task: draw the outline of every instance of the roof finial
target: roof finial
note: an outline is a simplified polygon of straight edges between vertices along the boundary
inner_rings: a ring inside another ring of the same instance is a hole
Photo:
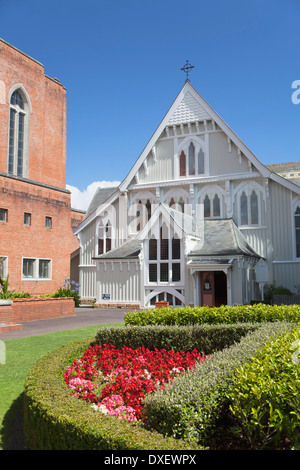
[[[194,67],[195,66],[190,65],[188,59],[185,65],[181,70],[183,70],[186,74],[187,75],[186,82],[187,82],[191,81],[189,79],[189,73]]]

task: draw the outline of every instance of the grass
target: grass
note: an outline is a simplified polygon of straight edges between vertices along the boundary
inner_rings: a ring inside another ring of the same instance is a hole
[[[36,361],[46,354],[64,345],[83,339],[90,338],[93,340],[98,330],[106,326],[110,326],[117,327],[125,324],[123,323],[115,323],[111,325],[100,325],[87,327],[30,337],[13,339],[4,341],[5,345],[5,364],[0,364],[0,450],[8,449],[12,431],[12,426],[18,412],[22,406],[22,397],[25,379],[28,371]]]

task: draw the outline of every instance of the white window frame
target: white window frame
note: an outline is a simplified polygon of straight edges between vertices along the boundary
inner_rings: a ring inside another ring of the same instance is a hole
[[[52,259],[48,258],[41,258],[25,257],[26,256],[22,257],[21,273],[21,277],[22,281],[47,281],[52,280]],[[32,260],[33,262],[33,275],[32,277],[24,276],[23,270],[24,266],[24,260]],[[48,277],[40,277],[39,274],[39,267],[40,261],[45,261],[49,262],[49,268]]]
[[[145,245],[145,286],[151,286],[156,287],[161,286],[174,286],[179,287],[184,286],[184,270],[183,253],[184,249],[182,241],[179,236],[180,246],[180,259],[172,259],[172,240],[175,234],[173,228],[167,227],[169,233],[168,242],[168,259],[161,259],[161,252],[160,247],[159,238],[157,238],[157,260],[149,260],[149,245],[150,237]],[[160,281],[160,264],[168,264],[168,281]],[[172,281],[172,264],[180,264],[180,281]],[[149,265],[157,265],[157,281],[150,281],[149,276]]]
[[[237,207],[238,224],[239,228],[243,229],[260,228],[262,227],[262,197],[265,202],[265,193],[263,188],[256,182],[252,181],[253,182],[243,183],[238,186],[234,192],[234,200]],[[257,194],[258,212],[258,224],[251,224],[251,195],[253,191]],[[247,197],[248,224],[241,224],[241,197],[244,191]]]
[[[175,169],[175,179],[196,179],[209,176],[209,160],[208,141],[205,135],[205,141],[195,136],[188,136],[180,142],[175,141],[175,157],[174,161]],[[195,149],[195,174],[190,176],[189,171],[189,147],[192,142]],[[185,154],[186,158],[186,176],[180,176],[180,156],[183,150]],[[198,154],[201,148],[204,153],[204,172],[199,174],[198,173]]]
[[[8,98],[9,108],[9,115],[8,138],[7,167],[9,171],[10,139],[10,115],[12,108],[15,112],[14,135],[14,141],[13,164],[12,175],[24,178],[28,176],[28,146],[29,124],[29,116],[31,112],[31,105],[29,96],[22,84],[17,84],[10,89]],[[19,118],[20,114],[24,114],[24,133],[22,165],[22,175],[18,175],[18,134]],[[21,95],[24,102],[24,109],[20,109],[19,105],[15,105],[11,104],[11,97],[16,90]]]
[[[0,255],[0,262],[3,263],[3,276],[2,274],[3,279],[7,279],[6,278],[8,274],[8,256],[4,255]],[[1,273],[0,271],[0,275],[1,277]]]

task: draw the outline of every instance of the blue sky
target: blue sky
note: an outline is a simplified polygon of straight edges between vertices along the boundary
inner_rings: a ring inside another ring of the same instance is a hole
[[[191,83],[204,98],[263,163],[267,164],[300,160],[300,106],[292,103],[292,82],[300,79],[299,47],[300,43],[300,0],[221,0],[210,2],[199,0],[125,0],[50,0],[0,0],[0,37],[42,63],[46,74],[52,77],[58,77],[67,90],[67,184],[75,188],[82,201],[87,201],[98,182],[122,181],[149,140],[184,84],[185,76],[181,70],[187,59],[195,66],[190,76]],[[80,202],[74,200],[74,205],[80,208]]]

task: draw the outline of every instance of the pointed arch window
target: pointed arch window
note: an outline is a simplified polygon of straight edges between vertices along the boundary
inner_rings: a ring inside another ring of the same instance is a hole
[[[259,225],[259,195],[256,189],[249,188],[245,189],[241,192],[239,203],[240,203],[240,225],[247,225],[252,226]]]
[[[221,216],[221,202],[219,194],[215,193],[208,193],[210,194],[206,194],[203,200],[204,212],[204,217],[207,218],[220,218]]]
[[[101,221],[98,232],[98,255],[104,254],[112,249],[112,227],[110,221],[108,221],[105,226]]]
[[[205,174],[205,154],[203,150],[199,144],[194,144],[194,142],[190,142],[187,146],[185,146],[180,153],[179,158],[179,175],[180,177],[201,175]]]
[[[9,132],[8,164],[8,173],[18,176],[23,177],[27,175],[27,156],[26,149],[28,126],[28,104],[24,94],[21,90],[18,89],[13,92],[11,96],[10,103]]]

